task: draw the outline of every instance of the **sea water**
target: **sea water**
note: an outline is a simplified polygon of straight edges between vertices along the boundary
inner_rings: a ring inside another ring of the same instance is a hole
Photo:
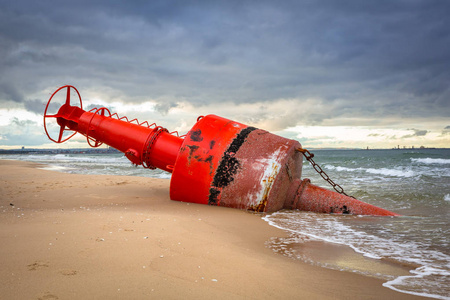
[[[325,267],[368,274],[385,280],[384,286],[401,292],[441,299],[450,299],[450,149],[413,149],[409,150],[316,150],[314,159],[330,177],[334,181],[343,187],[346,193],[358,199],[403,215],[399,217],[382,217],[323,214],[285,210],[268,215],[263,218],[272,225],[289,232],[289,237],[284,239],[275,239],[269,243],[269,247],[288,256]],[[327,262],[315,261],[300,251],[298,245],[318,241],[351,247],[354,251],[372,259],[408,267],[413,270],[408,273],[398,276],[380,273],[374,274],[367,270]],[[302,178],[311,178],[313,184],[332,189],[315,171],[308,162],[304,162]]]
[[[141,167],[133,165],[123,154],[118,152],[110,153],[74,153],[67,154],[51,154],[47,153],[39,154],[24,154],[0,155],[0,159],[9,159],[29,161],[47,165],[43,169],[59,171],[75,174],[106,175],[136,176],[145,177],[170,179],[172,174],[159,169],[151,170]]]
[[[287,256],[324,267],[359,273],[377,277],[385,280],[384,286],[400,292],[442,299],[450,299],[450,149],[412,149],[408,150],[322,150],[312,151],[315,155],[314,159],[330,177],[335,182],[342,186],[346,193],[371,204],[399,213],[402,217],[382,217],[323,214],[286,210],[266,215],[262,218],[273,226],[286,230],[290,235],[286,238],[275,238],[268,242],[268,247]],[[121,175],[166,178],[170,179],[170,173],[158,170],[150,170],[134,166],[121,154],[69,154],[1,155],[0,159],[18,159],[46,164],[46,168],[70,173],[108,175]],[[335,264],[320,260],[299,250],[301,245],[313,242],[323,242],[350,248],[371,260],[409,267],[410,271],[400,275],[385,273],[380,269],[375,273],[368,269],[358,268],[349,264],[345,265]],[[303,168],[302,178],[310,178],[313,184],[332,189],[305,160]]]

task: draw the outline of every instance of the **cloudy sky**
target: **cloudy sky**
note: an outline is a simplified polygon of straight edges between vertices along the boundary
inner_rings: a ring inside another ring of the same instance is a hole
[[[199,115],[215,114],[299,140],[305,148],[331,147],[390,148],[397,146],[450,147],[450,1],[418,0],[396,1],[297,1],[156,1],[68,1],[0,0],[0,148],[86,147],[85,138],[75,138],[62,145],[51,143],[44,133],[42,116],[49,97],[60,86],[70,84],[79,90],[85,108],[106,106],[120,115],[151,121],[167,128],[185,133],[191,128]]]

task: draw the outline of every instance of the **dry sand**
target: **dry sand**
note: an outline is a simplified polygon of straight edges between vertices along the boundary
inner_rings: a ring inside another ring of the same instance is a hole
[[[233,209],[177,202],[169,200],[169,180],[119,176],[96,176],[67,174],[39,169],[39,165],[27,162],[0,160],[0,299],[218,299],[420,299],[382,287],[382,280],[351,273],[329,270],[290,259],[267,248],[265,244],[270,238],[285,236],[284,232],[268,225],[259,215]],[[335,248],[322,246],[321,253],[333,258]]]

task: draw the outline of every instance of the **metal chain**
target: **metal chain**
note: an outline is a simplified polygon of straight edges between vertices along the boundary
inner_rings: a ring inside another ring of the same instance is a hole
[[[296,151],[301,152],[304,156],[311,164],[316,172],[326,181],[333,187],[336,192],[355,199],[356,198],[345,193],[343,188],[338,184],[337,184],[332,180],[329,177],[315,161],[313,160],[314,154],[310,153],[307,149],[299,148],[297,148]]]

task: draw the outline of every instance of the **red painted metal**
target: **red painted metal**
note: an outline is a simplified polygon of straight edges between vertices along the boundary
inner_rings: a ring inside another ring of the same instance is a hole
[[[82,102],[81,97],[78,91],[75,87],[66,85],[68,86],[63,86],[57,89],[51,96],[46,106],[44,113],[44,129],[49,139],[56,143],[62,143],[68,140],[72,137],[77,133],[76,131],[69,136],[63,139],[63,134],[66,129],[65,124],[66,120],[57,114],[53,115],[47,113],[51,102],[55,95],[59,92],[65,88],[67,88],[66,100],[64,104],[61,108],[61,110],[63,106],[69,106],[71,101],[70,94],[70,90],[73,89],[77,94],[80,106],[80,109],[82,109]],[[57,118],[58,125],[60,125],[59,135],[57,140],[53,139],[50,135],[47,128],[47,118]]]
[[[398,216],[400,215],[392,212],[341,194],[326,189],[315,185],[311,184],[309,179],[302,180],[298,189],[291,207],[286,208],[297,209],[307,211],[312,211],[322,213],[349,214],[364,215],[394,216]]]
[[[183,141],[180,137],[171,134],[165,129],[161,127],[143,126],[111,117],[109,112],[106,108],[102,108],[91,111],[85,111],[80,107],[70,106],[70,90],[73,89],[79,95],[78,91],[72,86],[63,86],[54,93],[47,104],[44,116],[45,129],[48,136],[52,141],[59,143],[66,141],[75,134],[63,139],[62,135],[64,131],[71,131],[78,132],[87,137],[88,143],[92,146],[96,147],[104,143],[124,153],[127,158],[134,164],[141,165],[152,168],[158,168],[169,172],[173,169],[179,149]],[[47,113],[49,105],[55,94],[66,87],[67,89],[67,95],[66,102],[60,108],[57,114],[51,115]],[[46,123],[48,118],[56,118],[58,125],[60,125],[60,134],[58,140],[52,139],[48,133]],[[108,116],[103,112],[108,111]]]
[[[44,113],[44,127],[47,134],[52,141],[59,143],[66,141],[74,135],[64,138],[62,134],[66,131],[78,132],[85,135],[90,146],[97,147],[104,143],[123,152],[132,163],[149,168],[157,168],[173,173],[170,188],[170,196],[173,200],[237,208],[261,212],[271,212],[283,209],[297,209],[328,213],[381,215],[386,216],[397,216],[397,214],[320,187],[310,184],[309,179],[301,180],[303,156],[297,150],[302,147],[299,142],[281,137],[259,129],[214,115],[199,117],[195,125],[184,138],[171,133],[166,129],[146,122],[140,123],[135,119],[130,121],[125,117],[120,118],[115,114],[111,115],[108,109],[102,108],[84,111],[78,91],[73,86],[62,86],[51,96]],[[54,116],[46,112],[55,94],[67,87],[66,101]],[[55,118],[60,127],[58,139],[50,138],[46,123],[49,118]],[[70,105],[70,92],[72,88],[79,95],[80,107]]]
[[[170,193],[171,199],[180,201],[207,204],[216,204],[209,201],[210,189],[221,159],[232,141],[243,129],[248,128],[248,126],[219,117],[210,115],[205,117],[200,118],[186,136],[180,149],[179,155],[172,174]]]

